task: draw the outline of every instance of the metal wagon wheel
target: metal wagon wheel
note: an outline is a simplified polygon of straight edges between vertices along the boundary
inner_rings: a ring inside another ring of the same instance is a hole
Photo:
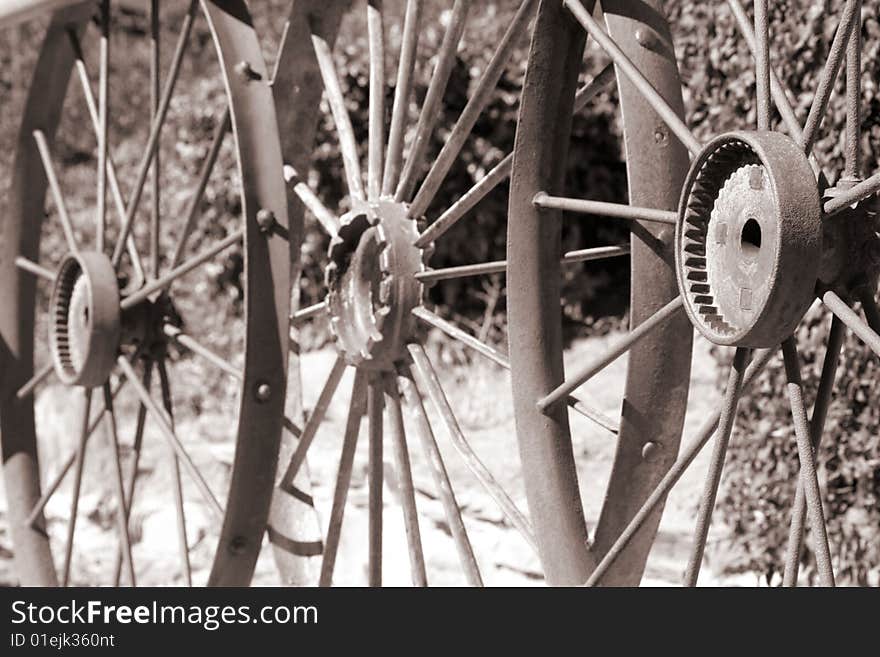
[[[471,19],[481,15],[479,3],[461,0],[444,5],[445,14],[432,17],[430,4],[423,1],[335,3],[296,0],[293,5],[273,84],[283,143],[285,175],[291,190],[291,237],[294,253],[316,252],[313,244],[302,244],[304,227],[315,221],[327,237],[327,256],[317,258],[326,275],[327,298],[294,311],[291,324],[294,340],[310,320],[328,324],[337,355],[312,409],[292,432],[285,432],[268,535],[285,582],[332,584],[352,479],[362,418],[367,417],[368,536],[362,545],[369,585],[383,582],[383,454],[387,454],[403,514],[413,584],[439,581],[426,566],[413,469],[427,462],[466,583],[483,584],[478,551],[474,549],[437,439],[445,435],[505,518],[534,546],[533,530],[508,487],[501,485],[496,463],[483,462],[463,431],[449,397],[425,347],[426,329],[438,330],[507,369],[507,355],[427,308],[426,284],[505,271],[503,260],[430,269],[431,251],[459,221],[467,222],[470,210],[509,176],[512,157],[504,158],[449,208],[436,209],[431,203],[459,161],[462,150],[518,45],[524,45],[537,2],[519,2],[498,43],[485,45],[491,56],[470,81],[470,93],[452,127],[447,127],[441,151],[428,162],[431,134],[443,128],[438,121],[459,45]],[[342,75],[334,50],[349,45],[334,43],[345,18],[365,23],[370,49],[368,129],[359,134],[352,125]],[[324,526],[315,523],[307,454],[314,463],[316,446],[329,443],[327,411],[334,396],[348,394],[348,385],[339,385],[344,372],[353,372],[353,384],[336,468]],[[310,160],[323,96],[339,143],[345,178],[341,199],[321,199]],[[298,348],[291,348],[289,395],[294,417],[301,416],[300,397],[312,373],[301,380]],[[431,72],[423,102],[412,117],[415,66],[427,66]],[[599,249],[569,254],[572,262],[619,253],[621,249]],[[436,54],[419,44],[420,36],[434,31],[444,35]],[[386,36],[397,30],[402,46],[394,49]],[[394,93],[384,104],[393,79]],[[407,441],[407,432],[419,442]]]
[[[189,563],[198,548],[208,584],[245,585],[250,582],[265,531],[282,422],[286,379],[289,255],[286,239],[286,200],[274,108],[260,49],[245,2],[193,2],[172,6],[154,0],[137,25],[108,2],[77,4],[53,13],[34,72],[20,130],[7,213],[0,225],[0,299],[4,300],[0,328],[0,430],[11,531],[21,584],[46,585],[91,582],[134,584],[140,576],[156,579],[138,568],[135,519],[149,496],[162,496],[161,507],[175,510],[156,534],[178,537],[159,581],[191,583],[197,563]],[[107,485],[104,522],[119,533],[106,549],[90,542],[87,556],[75,539],[88,527],[81,501],[83,491]],[[191,157],[194,174],[179,162],[171,174],[165,173],[186,140],[168,138],[169,126],[185,124],[180,114],[214,124],[214,136]],[[41,474],[37,458],[53,413],[67,438],[55,468]],[[216,394],[235,414],[207,428],[193,424],[192,404],[208,404]],[[175,107],[175,88],[209,89],[204,106]],[[228,302],[213,287],[224,266],[241,298]],[[57,501],[62,490],[71,504],[48,528],[43,510]],[[99,553],[94,580],[76,572],[75,561]],[[129,96],[113,92],[139,74],[145,83]],[[60,390],[35,418],[34,406],[48,388]],[[193,513],[205,519],[199,536],[192,529]],[[240,253],[217,269],[218,255]],[[193,439],[194,429],[204,430],[210,443]],[[213,382],[232,373],[235,386]],[[235,453],[214,458],[232,443]],[[215,100],[217,121],[207,112]],[[51,554],[64,557],[57,570]],[[187,370],[189,384],[176,385]],[[75,408],[59,408],[69,398]]]
[[[757,84],[757,123],[701,143],[682,120],[683,106],[672,40],[661,2],[603,1],[604,27],[593,15],[593,3],[574,0],[544,0],[539,7],[522,101],[513,168],[508,237],[509,334],[518,436],[535,533],[548,581],[566,584],[636,585],[641,580],[667,495],[712,436],[715,442],[695,524],[693,547],[685,573],[685,584],[696,584],[726,451],[740,396],[782,346],[789,398],[801,469],[792,515],[784,584],[796,583],[805,522],[809,518],[821,584],[834,583],[813,452],[822,434],[845,328],[851,330],[876,353],[880,353],[880,315],[876,304],[878,227],[875,222],[880,173],[864,179],[860,145],[860,0],[846,2],[804,125],[799,122],[776,74],[770,69],[767,0],[754,1],[754,23],[738,0],[728,1],[745,43],[754,55]],[[623,339],[573,372],[563,368],[559,298],[559,233],[564,211],[626,220],[631,230],[631,330]],[[563,176],[577,81],[587,37],[607,53],[617,80],[631,204],[622,205],[565,197]],[[561,401],[626,351],[630,354],[616,453],[600,516],[589,541],[575,468],[568,417]],[[735,348],[723,404],[679,452],[688,387],[693,327],[714,344]],[[805,408],[795,330],[808,307],[818,299],[832,315],[823,368],[812,416]],[[846,169],[826,177],[814,146],[842,61],[846,60]],[[771,132],[774,102],[783,124]],[[867,322],[852,308],[860,302]]]

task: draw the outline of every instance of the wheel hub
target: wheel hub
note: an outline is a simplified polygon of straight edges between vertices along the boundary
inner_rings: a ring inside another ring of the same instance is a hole
[[[114,365],[120,344],[121,327],[120,318],[120,297],[116,273],[110,259],[104,254],[92,252],[66,255],[57,276],[50,303],[49,342],[55,370],[61,381],[67,384],[94,387],[102,384],[107,380]]]
[[[676,234],[676,267],[679,286],[689,318],[702,334],[716,344],[762,348],[777,345],[791,334],[814,298],[822,254],[822,210],[815,176],[806,155],[794,141],[776,132],[726,133],[710,142],[692,166],[683,191]]]
[[[414,275],[425,269],[426,251],[412,245],[418,235],[415,221],[409,218],[406,205],[385,199],[357,208],[344,216],[338,233],[331,241],[326,275],[330,328],[340,355],[350,364],[380,370],[389,369],[403,356],[406,344],[416,328],[411,311],[421,303],[423,288]]]

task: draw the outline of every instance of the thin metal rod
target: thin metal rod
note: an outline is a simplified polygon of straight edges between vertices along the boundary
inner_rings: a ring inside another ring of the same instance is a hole
[[[398,370],[398,384],[403,394],[404,402],[415,425],[415,431],[418,436],[432,475],[459,558],[463,570],[467,581],[471,586],[483,586],[482,578],[461,514],[446,468],[423,404],[422,398],[415,384],[412,372],[408,366],[402,364]]]
[[[507,268],[507,261],[494,261],[490,262],[431,270],[415,274],[415,278],[423,282],[443,280],[488,274],[505,273]],[[629,245],[598,247],[567,252],[560,261],[562,265],[566,265],[595,260],[627,255],[631,252]]]
[[[178,38],[167,78],[163,89],[155,119],[151,122],[151,127],[144,153],[140,162],[138,172],[119,237],[115,247],[112,259],[114,266],[118,267],[125,249],[125,245],[131,232],[150,168],[158,147],[161,133],[189,40],[196,12],[199,7],[199,0],[191,0]]]
[[[719,423],[721,412],[719,408],[703,424],[694,440],[686,447],[664,476],[602,559],[585,584],[591,586],[598,584],[604,575],[626,549],[632,539],[684,473],[714,433]],[[756,352],[746,372],[741,388],[741,392],[748,388],[754,380],[762,371],[774,354],[774,350],[767,349]]]
[[[368,499],[368,537],[369,545],[368,568],[368,584],[372,587],[381,587],[382,583],[383,486],[384,476],[383,449],[383,423],[384,395],[380,375],[375,375],[371,377],[368,393],[368,440],[368,478],[369,482]]]
[[[800,123],[795,114],[792,105],[778,76],[771,66],[770,71],[771,93],[777,108],[791,136],[800,142],[802,135],[802,129]],[[740,0],[727,0],[742,35],[753,56],[757,57],[757,48],[753,26]]]
[[[385,62],[384,33],[382,10],[382,0],[369,0],[367,7],[367,26],[369,46],[369,65],[370,71],[368,125],[368,158],[367,191],[369,200],[377,200],[381,192],[383,171],[383,160],[385,145],[384,131],[385,111]]]
[[[17,390],[16,397],[18,400],[22,400],[32,393],[36,387],[54,373],[54,365],[52,359],[44,365],[34,374],[30,380],[25,383],[22,387]]]
[[[187,586],[192,586],[192,579],[186,525],[186,519],[181,476],[178,457],[173,449],[169,448],[169,461],[172,477],[172,491],[176,508],[178,545],[180,555],[182,575]],[[173,404],[168,375],[164,360],[157,362],[163,406],[169,419],[172,431],[176,431],[173,410]]]
[[[159,109],[160,89],[160,56],[161,34],[159,0],[151,0],[150,13],[150,119],[151,123],[155,121]],[[149,251],[150,255],[151,277],[156,278],[159,274],[159,240],[160,220],[161,146],[155,154],[152,165],[151,188],[151,206],[150,239]]]
[[[25,521],[26,526],[34,526],[50,500],[55,493],[77,459],[78,453],[78,448],[74,448],[70,453],[50,482],[45,488],[41,496],[30,512]],[[102,406],[96,416],[91,420],[86,433],[86,441],[88,441],[100,424],[106,409]],[[117,385],[113,393],[114,398],[126,381],[123,377]]]
[[[72,222],[67,207],[52,161],[50,150],[44,134],[41,130],[35,130],[33,134],[47,179],[50,187],[68,247],[71,253],[77,253],[79,249],[76,240]]]
[[[126,498],[125,494],[116,419],[113,404],[113,396],[109,382],[104,384],[102,388],[103,392],[104,406],[106,410],[105,416],[109,430],[110,446],[112,450],[114,463],[114,484],[117,501],[117,510],[116,514],[122,558],[130,586],[136,586],[136,582],[131,550],[131,542],[126,514]]]
[[[332,113],[338,136],[349,193],[353,199],[365,200],[356,142],[352,125],[338,77],[331,50],[325,40],[319,36],[312,33],[312,43],[324,84],[325,94]]]
[[[508,520],[537,552],[537,545],[530,523],[479,458],[465,438],[445,395],[438,377],[421,344],[413,343],[408,345],[408,350],[413,362],[416,380],[420,388],[427,394],[440,415],[454,446],[461,456],[468,468],[500,508]]]
[[[445,137],[443,146],[439,154],[432,164],[409,209],[409,216],[418,218],[424,215],[460,153],[480,115],[488,104],[509,60],[523,33],[526,29],[537,5],[537,0],[522,0],[516,13],[508,26],[467,103],[448,136]]]
[[[142,453],[143,438],[146,420],[146,407],[140,402],[138,409],[133,445],[133,452],[129,477],[127,481],[125,519],[129,523],[133,506],[136,483],[140,473],[139,466]],[[152,361],[146,361],[142,380],[147,391],[151,390],[152,374],[154,365]],[[122,559],[121,551],[117,550],[114,566],[114,586],[119,586],[121,581]]]
[[[769,60],[770,54],[769,39],[768,0],[754,0],[754,20],[756,40],[755,62],[756,72],[757,120],[757,129],[765,131],[770,130],[771,105],[770,76],[770,65]]]
[[[800,364],[795,338],[791,337],[784,342],[782,346],[791,409],[797,441],[799,458],[801,467],[799,483],[803,485],[814,545],[817,568],[822,586],[834,586],[834,579],[823,509],[805,404],[803,398]]]
[[[305,206],[315,217],[324,229],[332,238],[338,231],[340,223],[339,219],[333,212],[329,210],[315,193],[300,177],[296,170],[291,165],[284,165],[283,169],[285,181],[293,186],[294,191]]]
[[[622,339],[606,351],[591,360],[578,370],[576,374],[558,386],[554,390],[537,402],[538,408],[544,411],[565,398],[623,354],[680,310],[683,304],[682,296],[677,296],[632,330]]]
[[[718,429],[715,432],[715,441],[700,503],[694,533],[694,541],[684,578],[684,585],[691,587],[696,586],[703,558],[709,528],[729,442],[730,436],[736,420],[737,410],[744,375],[750,356],[750,349],[739,346],[735,352],[722,405]]]
[[[308,451],[325,416],[347,366],[345,360],[341,357],[337,357],[320,392],[314,408],[305,424],[298,440],[297,446],[291,457],[288,465],[279,485],[280,488],[287,488],[291,487],[301,466],[305,461]]]
[[[75,66],[93,127],[96,135],[101,134],[101,126],[97,103],[91,87],[90,78],[78,36],[74,29],[68,29],[67,34],[76,58]],[[126,210],[112,157],[108,150],[106,166],[110,189],[120,224],[124,223]],[[133,237],[129,236],[127,243],[127,250],[135,271],[136,278],[143,279],[144,273],[142,262]]]
[[[862,100],[861,87],[861,54],[862,48],[861,25],[861,16],[862,0],[854,0],[855,7],[854,14],[856,18],[849,39],[846,58],[846,134],[844,179],[850,181],[856,181],[861,179],[861,105]]]
[[[420,248],[424,248],[444,234],[466,215],[470,210],[501,183],[509,177],[512,171],[513,155],[511,152],[496,165],[477,183],[451,206],[419,236],[414,244]],[[600,92],[604,90],[615,78],[613,65],[609,64],[594,78],[577,91],[575,102],[575,112],[579,111]]]
[[[181,460],[206,502],[209,509],[214,513],[217,520],[222,521],[224,514],[223,509],[172,428],[168,419],[152,398],[147,390],[137,377],[130,363],[123,357],[119,357],[117,362],[135,389],[142,402],[156,422],[164,438],[171,444],[177,455]]]
[[[327,302],[322,300],[322,302],[294,311],[290,317],[290,322],[292,326],[297,326],[308,320],[327,312]]]
[[[178,278],[188,273],[231,246],[243,241],[244,229],[239,229],[200,254],[171,270],[161,277],[152,281],[122,300],[120,304],[121,309],[125,310],[134,306],[145,300],[155,292],[165,289],[169,286]]]
[[[104,253],[106,230],[107,163],[108,146],[109,108],[109,56],[110,24],[111,20],[109,0],[102,0],[100,6],[101,22],[101,34],[99,50],[99,108],[100,126],[98,132],[98,140],[96,232],[96,252]]]
[[[825,202],[823,209],[826,218],[834,216],[847,208],[863,201],[880,191],[880,172],[855,185],[849,189]]]
[[[32,261],[21,256],[16,256],[15,263],[17,267],[34,275],[54,283],[57,274]]]
[[[427,324],[436,328],[488,358],[505,369],[510,370],[510,365],[508,357],[490,345],[485,343],[423,307],[413,308],[412,314]],[[566,400],[568,407],[613,433],[619,433],[619,424],[601,412],[575,397],[569,396]]]
[[[412,88],[412,81],[418,47],[419,31],[423,0],[407,0],[395,90],[382,189],[382,194],[392,196],[399,182],[403,161],[404,139],[409,109],[409,104]]]
[[[858,6],[861,0],[848,0],[843,10],[840,22],[831,45],[828,58],[822,73],[804,128],[801,142],[806,153],[810,154],[818,136],[819,128],[827,112],[828,105],[847,47],[857,16]]]
[[[694,156],[700,153],[702,146],[678,115],[611,37],[607,34],[593,17],[578,0],[564,0],[563,4],[569,9],[575,18],[606,52],[621,72],[625,75],[683,144]]]
[[[383,373],[382,380],[385,407],[388,412],[388,431],[390,438],[394,462],[398,477],[398,492],[402,509],[413,585],[417,587],[427,586],[427,579],[424,555],[422,547],[419,523],[412,472],[401,406],[400,395],[395,376],[389,373]]]
[[[73,543],[84,468],[85,448],[87,440],[92,394],[92,388],[87,388],[84,393],[83,417],[75,464],[75,471],[70,510],[68,518],[67,535],[65,549],[65,556],[62,573],[62,586],[66,587],[69,583],[72,560]]]
[[[448,82],[455,63],[458,46],[461,39],[472,0],[455,0],[439,51],[436,63],[419,117],[415,135],[395,193],[395,200],[399,202],[410,201],[437,121],[441,113],[440,109]]]
[[[550,196],[544,192],[540,192],[532,199],[535,206],[545,209],[551,209],[637,221],[644,221],[672,225],[676,225],[678,212],[639,207],[621,204],[561,197]]]
[[[172,259],[169,265],[170,270],[177,267],[181,262],[188,241],[196,225],[203,196],[226,136],[231,131],[231,120],[228,104],[220,121],[215,127],[210,148],[206,157],[201,166],[198,182],[190,197],[185,214],[186,218],[183,229],[178,239]]]
[[[858,314],[850,308],[848,304],[833,291],[826,291],[821,297],[823,304],[827,307],[875,353],[880,357],[880,335],[861,319]]]
[[[813,453],[817,451],[821,441],[828,409],[831,401],[836,374],[845,333],[844,324],[833,315],[824,359],[810,423],[810,433]],[[803,482],[799,476],[792,512],[783,579],[783,587],[796,586],[803,545],[804,528],[807,508]]]
[[[177,343],[204,358],[212,364],[237,380],[242,380],[243,376],[239,369],[206,347],[190,336],[182,332],[180,328],[171,324],[165,324],[163,328],[163,333]],[[164,368],[163,366],[160,370],[160,376]]]
[[[318,586],[326,587],[331,585],[333,576],[346,503],[348,494],[361,421],[365,411],[367,392],[366,374],[360,370],[356,370],[351,396],[350,403],[336,481],[327,535]]]

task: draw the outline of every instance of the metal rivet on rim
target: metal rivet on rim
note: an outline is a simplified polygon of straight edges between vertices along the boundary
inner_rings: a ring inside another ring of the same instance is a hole
[[[243,60],[235,64],[235,70],[238,75],[249,80],[260,80],[261,76],[247,61]]]
[[[655,49],[658,45],[658,39],[652,30],[645,28],[638,28],[635,33],[636,41],[643,47],[649,49]]]
[[[230,553],[234,555],[240,555],[244,553],[247,546],[247,542],[246,538],[241,536],[237,536],[232,539],[229,544],[228,548]]]
[[[257,212],[256,219],[257,223],[261,232],[266,233],[270,232],[276,223],[275,215],[271,210],[265,209],[261,209]]]
[[[267,402],[271,398],[272,392],[271,386],[268,383],[262,382],[257,384],[255,392],[256,399],[260,402]]]
[[[642,449],[642,458],[647,462],[653,462],[657,457],[659,453],[660,449],[660,444],[653,442],[646,442]]]

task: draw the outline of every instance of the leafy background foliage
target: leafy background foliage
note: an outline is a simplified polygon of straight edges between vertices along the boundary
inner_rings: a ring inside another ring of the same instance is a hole
[[[723,492],[719,499],[720,516],[731,529],[731,540],[716,548],[716,556],[728,570],[761,572],[771,581],[780,573],[797,468],[797,456],[787,402],[783,394],[781,363],[774,361],[741,405],[738,429],[731,444]],[[868,582],[880,563],[880,449],[878,445],[877,360],[851,336],[846,342],[835,395],[818,461],[838,574],[847,582]],[[755,124],[754,81],[751,58],[725,2],[670,0],[667,5],[681,71],[688,123],[699,138]],[[165,196],[163,211],[171,216],[182,211],[187,197],[180,180],[193,180],[219,117],[223,97],[205,25],[197,24],[194,52],[172,106],[169,135],[162,145]],[[783,0],[771,2],[773,61],[801,122],[806,117],[843,2],[839,0]],[[616,202],[626,201],[626,180],[614,91],[601,93],[574,121],[566,191],[571,196]],[[528,43],[521,43],[491,100],[427,215],[432,221],[511,150]],[[580,264],[565,271],[563,306],[569,338],[601,332],[623,325],[628,301],[628,267],[625,259]],[[518,3],[514,0],[489,0],[475,4],[426,160],[436,157]],[[123,180],[130,180],[146,137],[146,59],[143,17],[133,11],[116,16],[129,57],[125,75],[115,75],[113,97],[131,99],[131,111],[119,115],[112,128],[120,147],[113,153]],[[19,117],[46,20],[0,30],[0,179],[9,179]],[[436,267],[505,259],[507,185],[501,185],[440,241],[431,264]],[[450,316],[493,342],[505,342],[504,277],[451,281],[432,288],[432,299]],[[880,0],[865,0],[862,13],[864,162],[868,173],[876,169],[880,144],[880,21]],[[334,55],[359,143],[366,143],[368,99],[368,46],[362,17],[348,17]],[[309,181],[331,208],[345,209],[341,160],[333,122],[326,111],[321,117]],[[210,186],[202,207],[207,240],[225,235],[240,215],[233,152],[227,147],[220,156],[220,183]],[[73,170],[69,199],[74,212],[88,211],[95,150],[88,131],[66,130],[56,156]],[[218,261],[207,277],[192,288],[192,296],[227,299],[221,325],[240,318],[242,256],[234,252]],[[844,112],[842,75],[815,150],[833,183],[842,167]],[[425,94],[442,33],[438,20],[449,2],[429,1],[419,62],[411,111],[413,120]],[[564,249],[624,242],[626,231],[614,221],[580,218],[565,222]],[[312,303],[323,296],[323,265],[327,236],[312,222],[305,239],[302,304]],[[800,333],[808,404],[812,399],[824,350],[827,321],[812,311]],[[255,20],[271,63],[288,2],[269,0],[254,4]],[[73,90],[67,120],[71,126],[88,124],[81,100]],[[605,60],[592,44],[587,51],[584,79],[599,71]],[[386,34],[389,72],[401,38],[398,27]],[[169,32],[178,22],[183,2],[166,2]],[[62,247],[59,234],[44,232],[44,252],[57,253]],[[311,347],[321,346],[325,333],[318,327],[310,335]],[[401,12],[402,0],[386,0],[390,13]],[[390,112],[393,89],[389,89],[386,106]]]

